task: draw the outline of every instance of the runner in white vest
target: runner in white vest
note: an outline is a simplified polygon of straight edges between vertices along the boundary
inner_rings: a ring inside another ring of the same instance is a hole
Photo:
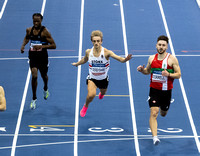
[[[102,46],[103,35],[101,31],[97,30],[91,33],[91,40],[93,44],[93,46],[91,49],[87,49],[85,55],[80,61],[72,63],[73,66],[76,66],[84,64],[88,61],[89,63],[89,74],[87,78],[87,85],[88,93],[86,99],[86,101],[83,107],[80,112],[81,117],[85,116],[89,105],[92,101],[96,95],[96,89],[98,88],[100,89],[99,98],[100,99],[102,99],[106,93],[108,85],[108,71],[110,66],[110,62],[109,58],[111,57],[123,63],[124,63],[132,58],[132,54],[129,54],[126,58],[118,56],[113,52],[103,47]]]

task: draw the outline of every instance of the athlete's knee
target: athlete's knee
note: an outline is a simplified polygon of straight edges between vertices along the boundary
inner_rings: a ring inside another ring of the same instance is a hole
[[[32,71],[32,80],[36,80],[38,77],[38,73],[34,71],[33,73]]]
[[[0,104],[0,111],[5,111],[6,109],[6,104],[2,104],[1,106]]]
[[[156,118],[157,118],[159,111],[159,109],[151,108],[151,117]]]
[[[5,111],[6,109],[6,99],[4,93],[2,94],[0,94],[0,111]]]
[[[161,109],[160,114],[163,118],[164,117],[166,116],[168,111],[162,111]]]

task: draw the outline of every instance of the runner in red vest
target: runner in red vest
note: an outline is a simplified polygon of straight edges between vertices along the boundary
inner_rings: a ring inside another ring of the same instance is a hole
[[[137,70],[142,73],[146,75],[151,74],[150,84],[149,101],[150,110],[151,110],[149,123],[153,138],[153,142],[156,146],[160,141],[157,136],[157,117],[160,109],[160,113],[162,117],[166,116],[170,106],[171,96],[173,85],[174,78],[175,79],[179,79],[181,76],[181,72],[178,61],[176,57],[166,52],[168,48],[168,37],[164,36],[159,36],[157,40],[156,48],[158,53],[149,57],[146,69],[144,65],[142,67],[141,65],[137,67]]]

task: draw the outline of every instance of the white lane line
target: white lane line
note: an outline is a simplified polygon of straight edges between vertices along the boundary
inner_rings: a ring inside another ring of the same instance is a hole
[[[15,153],[17,141],[20,127],[22,117],[25,103],[27,93],[30,79],[31,73],[30,67],[28,71],[28,72],[25,86],[23,96],[21,103],[20,111],[18,117],[17,123],[15,131],[15,134],[13,140],[11,152],[11,156],[15,156]],[[43,15],[45,7],[46,1],[47,0],[43,0],[43,4],[41,12],[42,16]]]
[[[79,114],[79,109],[80,93],[80,88],[81,72],[81,66],[78,66],[77,78],[77,82],[76,99],[76,105],[75,116],[75,120],[74,137],[74,156],[78,156],[78,130]],[[80,26],[79,43],[79,52],[78,61],[81,60],[82,56],[82,50],[83,34],[83,27],[84,11],[84,0],[82,0],[81,3],[81,11],[80,22]]]
[[[200,9],[200,0],[196,0],[197,3]]]
[[[21,103],[20,111],[18,117],[18,119],[16,127],[14,136],[12,145],[11,156],[15,156],[15,151],[18,137],[20,126],[23,112],[26,98],[28,87],[30,79],[31,74],[30,67],[28,71],[28,72],[25,86],[23,96]]]
[[[183,83],[182,78],[180,78],[179,81],[181,89],[185,103],[185,104],[187,111],[190,123],[194,136],[197,148],[198,148],[199,154],[200,152],[200,144],[197,133],[195,125],[193,119],[189,104],[185,90]],[[175,52],[173,46],[171,38],[167,24],[167,23],[164,12],[161,1],[162,0],[158,0],[158,2],[160,9],[164,25],[167,35],[169,38],[169,42],[171,51],[174,56],[175,56]]]
[[[7,4],[8,0],[5,0],[0,13],[0,20],[2,18],[5,8]]]
[[[46,4],[46,0],[43,0],[42,9],[41,8],[41,13],[44,17],[44,12]]]
[[[73,134],[18,134],[18,136],[23,137],[59,137],[57,136],[62,137],[60,136],[67,137],[72,137],[75,135]],[[125,135],[103,134],[78,134],[79,137],[137,137],[133,135],[127,135],[123,134]],[[192,135],[158,135],[159,137],[164,138],[175,138],[173,139],[180,138],[194,138],[194,136]],[[152,135],[137,135],[138,139],[140,139],[151,138],[152,140]],[[0,136],[3,137],[12,137],[15,135],[13,134],[1,134]],[[200,136],[197,137],[200,138]]]
[[[140,156],[139,141],[138,143],[137,133],[137,129],[135,113],[133,98],[132,86],[130,70],[130,66],[129,61],[126,62],[127,72],[128,84],[129,88],[130,100],[130,104],[132,116],[132,119],[133,131],[135,138],[134,140],[135,144],[135,148],[137,156]],[[122,0],[119,0],[120,4],[121,18],[122,23],[123,37],[124,42],[125,56],[129,55],[128,54],[128,49],[127,42],[126,31],[124,15],[123,2]]]
[[[103,139],[87,140],[79,140],[78,143],[82,143],[97,142],[114,141],[122,141],[135,140],[135,137],[134,136],[130,136],[130,138],[121,138]],[[67,141],[65,142],[57,142],[45,143],[35,144],[23,145],[19,145],[15,147],[17,148],[34,147],[39,146],[57,145],[64,144],[72,144],[75,142],[73,141]],[[163,135],[159,136],[159,138],[166,139],[192,139],[195,137],[193,136],[175,136],[171,135],[167,136],[169,135],[163,136],[165,135],[161,136]],[[149,136],[146,136],[138,138],[138,139],[143,140],[150,139],[150,140],[152,139],[152,135],[147,135]],[[6,149],[10,149],[13,147],[9,146],[4,146],[6,147],[0,147],[0,150]]]
[[[53,57],[49,57],[49,59],[68,59],[79,58],[79,56],[51,56]],[[28,60],[28,58],[26,57],[20,57],[18,58],[0,58],[0,61],[7,60]],[[200,55],[176,55],[176,57],[200,57]],[[148,57],[151,55],[134,55],[133,57],[135,58],[136,57]],[[120,55],[118,56],[124,57],[124,55]]]

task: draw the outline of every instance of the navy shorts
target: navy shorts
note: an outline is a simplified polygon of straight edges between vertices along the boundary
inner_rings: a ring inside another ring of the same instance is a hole
[[[48,72],[49,63],[48,58],[48,54],[45,52],[41,54],[41,52],[30,52],[29,50],[29,62],[30,68],[36,68],[40,70],[40,72],[42,72],[44,74]]]
[[[164,111],[168,111],[168,110],[170,106],[171,98],[172,90],[166,90],[166,91],[154,89],[155,88],[150,88],[149,97],[149,107],[160,107],[160,109]]]

